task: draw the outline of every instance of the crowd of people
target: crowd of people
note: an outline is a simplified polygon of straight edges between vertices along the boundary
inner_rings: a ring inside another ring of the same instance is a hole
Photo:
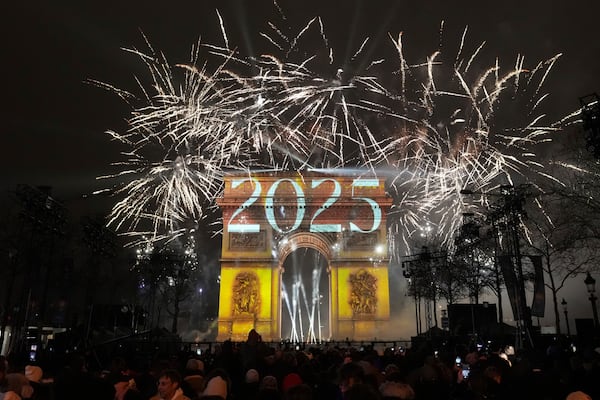
[[[381,350],[368,345],[360,348],[323,344],[298,347],[264,343],[257,331],[251,330],[245,342],[237,343],[227,341],[201,354],[184,350],[176,354],[116,354],[104,368],[93,368],[89,355],[77,353],[70,354],[64,366],[48,368],[42,365],[20,365],[9,357],[0,361],[0,400],[67,400],[71,399],[110,400],[334,400],[447,399],[456,400],[487,399],[506,399],[575,400],[600,399],[600,349],[591,344],[576,351],[558,338],[545,348],[511,354],[502,348],[495,349],[475,346],[459,345],[435,350],[429,345],[409,349],[390,347]]]

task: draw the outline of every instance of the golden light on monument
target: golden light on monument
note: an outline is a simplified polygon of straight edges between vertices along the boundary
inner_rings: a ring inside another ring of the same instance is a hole
[[[244,340],[250,329],[255,328],[265,340],[320,341],[338,339],[368,340],[380,337],[390,315],[387,246],[386,214],[392,200],[385,194],[384,181],[372,176],[356,176],[323,174],[277,173],[278,174],[230,175],[225,178],[225,191],[218,203],[223,213],[223,236],[218,339]]]

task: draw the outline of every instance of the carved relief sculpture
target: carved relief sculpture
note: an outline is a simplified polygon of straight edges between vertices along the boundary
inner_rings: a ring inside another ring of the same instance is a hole
[[[344,232],[344,249],[371,249],[376,246],[379,242],[379,238],[377,232],[368,233]]]
[[[349,278],[351,289],[350,298],[349,302],[352,310],[355,315],[371,315],[375,314],[377,307],[377,300],[376,296],[377,288],[377,278],[365,270],[363,269],[354,274],[351,274]]]
[[[266,239],[265,238],[265,233],[266,232],[262,231],[257,233],[230,233],[229,236],[230,250],[261,250],[265,248]]]
[[[247,315],[250,316],[255,316],[258,312],[260,300],[259,293],[259,280],[257,274],[250,272],[243,272],[236,275],[233,287],[233,314],[239,316]]]

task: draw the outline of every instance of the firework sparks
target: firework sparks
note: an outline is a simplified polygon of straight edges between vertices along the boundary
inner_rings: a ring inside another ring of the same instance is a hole
[[[395,178],[391,185],[397,199],[395,223],[391,229],[409,248],[408,238],[413,237],[418,227],[427,221],[435,223],[438,243],[449,244],[460,221],[460,215],[470,207],[459,196],[460,189],[467,188],[481,192],[490,192],[501,185],[541,178],[556,179],[544,172],[544,166],[536,160],[535,150],[540,144],[551,140],[552,133],[562,129],[558,123],[544,123],[547,118],[542,114],[535,114],[547,97],[542,88],[550,70],[560,55],[541,62],[531,71],[525,69],[523,57],[518,54],[514,67],[503,71],[497,59],[488,67],[475,72],[473,66],[484,45],[479,45],[471,55],[465,55],[465,29],[457,54],[452,61],[444,62],[442,52],[438,50],[426,59],[425,63],[410,65],[403,56],[402,35],[393,41],[399,56],[399,74],[401,78],[400,103],[395,109],[404,110],[402,127],[393,144],[399,159],[394,164],[397,169],[411,171]],[[420,90],[409,89],[412,76],[427,76],[424,82],[416,82]],[[452,77],[438,80],[437,76]]]
[[[466,206],[458,194],[465,186],[482,192],[536,175],[549,177],[535,157],[535,147],[551,139],[551,134],[561,127],[560,123],[545,123],[546,118],[540,111],[548,97],[542,87],[560,54],[540,63],[530,70],[526,70],[523,56],[517,55],[514,66],[505,70],[496,58],[484,68],[480,59],[485,43],[480,43],[470,55],[466,50],[467,30],[461,37],[458,51],[449,59],[440,48],[420,63],[411,64],[405,59],[402,35],[390,40],[390,46],[396,50],[396,72],[384,76],[383,59],[361,60],[370,40],[364,38],[345,67],[336,67],[335,52],[325,34],[326,30],[321,18],[313,18],[294,35],[287,35],[273,23],[268,23],[269,31],[260,35],[276,52],[272,54],[244,56],[232,50],[222,17],[217,14],[225,45],[203,44],[194,47],[190,64],[170,66],[165,57],[149,47],[149,52],[133,51],[147,66],[152,79],[149,88],[140,83],[142,99],[116,88],[110,88],[133,105],[129,130],[123,134],[108,132],[111,136],[129,147],[125,160],[117,165],[123,169],[111,176],[131,178],[116,191],[125,197],[115,205],[111,214],[111,223],[133,235],[152,233],[155,240],[171,235],[188,221],[204,218],[221,191],[223,172],[232,170],[251,171],[262,167],[276,171],[327,168],[362,168],[388,177],[390,190],[395,200],[390,230],[408,247],[408,241],[425,221],[433,222],[438,241],[449,242]],[[215,70],[199,66],[200,47],[218,60]],[[320,46],[308,53],[298,50],[310,33],[320,37]]]

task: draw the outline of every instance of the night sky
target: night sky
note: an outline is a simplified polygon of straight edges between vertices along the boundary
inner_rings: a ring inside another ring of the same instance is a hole
[[[121,51],[122,47],[144,47],[142,31],[157,50],[162,50],[173,63],[189,61],[190,47],[199,40],[221,44],[216,8],[222,12],[231,43],[247,54],[267,48],[266,41],[258,36],[258,32],[267,29],[267,21],[277,18],[272,1],[177,1],[161,2],[123,1],[45,2],[35,1],[11,2],[4,7],[2,26],[3,125],[2,190],[12,189],[16,183],[53,186],[56,195],[66,199],[104,186],[93,178],[108,171],[108,163],[119,158],[118,150],[103,133],[106,129],[124,130],[128,109],[117,96],[85,82],[91,79],[107,82],[124,89],[135,89],[134,75],[144,73],[143,66],[136,57]],[[358,47],[365,36],[371,36],[379,44],[374,53],[394,55],[387,33],[395,35],[402,30],[407,58],[421,61],[438,47],[440,22],[444,20],[443,44],[457,46],[464,27],[468,26],[467,42],[472,46],[485,40],[488,51],[499,56],[502,61],[513,62],[517,54],[524,54],[527,66],[561,52],[562,57],[551,74],[546,87],[552,94],[552,108],[563,115],[579,106],[578,97],[600,90],[600,43],[595,25],[600,6],[594,2],[577,0],[564,2],[532,1],[424,1],[312,1],[280,1],[280,6],[288,16],[289,25],[299,30],[310,17],[321,15],[338,60],[347,59]]]
[[[87,83],[91,80],[103,81],[125,89],[135,89],[134,76],[146,72],[138,58],[122,51],[122,47],[144,47],[143,32],[155,48],[164,52],[172,64],[189,62],[190,47],[198,41],[221,44],[216,8],[222,13],[231,43],[247,54],[260,54],[268,45],[258,34],[276,14],[272,1],[140,1],[136,0],[104,1],[33,1],[10,1],[3,5],[1,28],[2,109],[2,176],[0,189],[4,194],[20,183],[52,186],[55,196],[81,213],[94,212],[107,208],[106,199],[81,199],[82,195],[107,186],[94,177],[111,171],[108,163],[119,159],[119,148],[103,133],[109,129],[124,131],[129,109],[117,96]],[[468,25],[467,42],[471,48],[486,40],[486,51],[511,64],[519,53],[525,55],[525,65],[531,66],[558,53],[564,54],[549,76],[546,89],[552,93],[550,111],[558,118],[578,108],[580,97],[600,90],[600,43],[597,25],[600,3],[583,0],[559,1],[476,1],[306,0],[294,2],[281,0],[279,4],[288,16],[289,25],[298,30],[313,16],[322,15],[328,37],[336,50],[336,58],[341,61],[351,56],[367,35],[375,40],[374,54],[394,55],[387,33],[396,36],[402,30],[406,57],[413,61],[423,60],[438,48],[440,22],[444,20],[443,46],[457,46],[464,29]],[[568,135],[583,134],[573,128]]]

